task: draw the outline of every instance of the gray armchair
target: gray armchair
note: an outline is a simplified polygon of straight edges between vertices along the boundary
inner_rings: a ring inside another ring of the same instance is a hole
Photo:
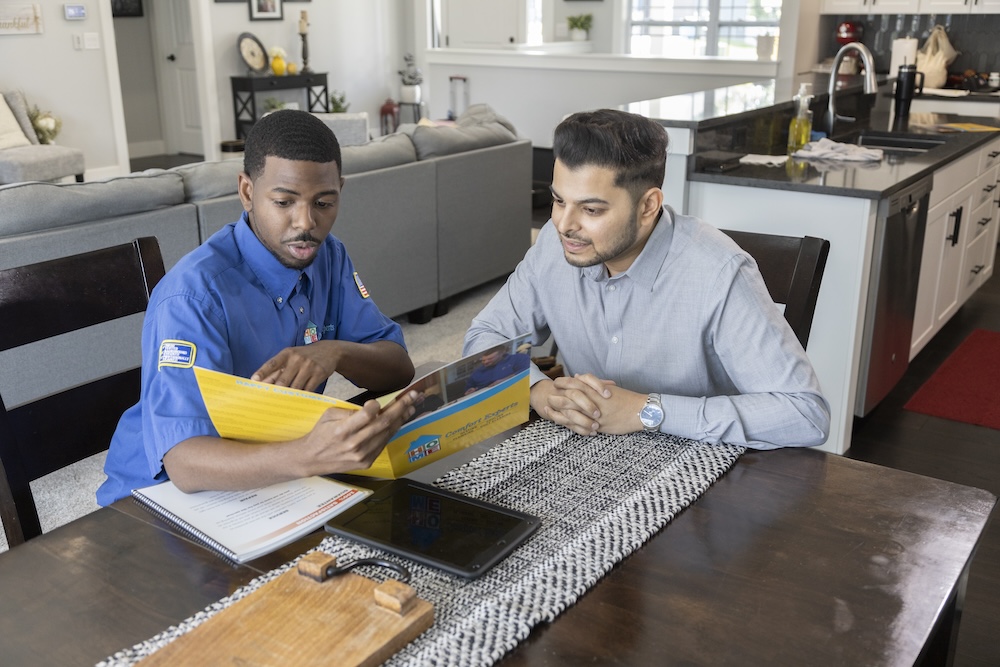
[[[4,99],[30,143],[29,145],[11,147],[0,150],[0,185],[28,181],[51,181],[74,175],[78,183],[84,181],[84,153],[78,149],[52,144],[40,144],[28,118],[26,101],[20,92],[2,92]]]

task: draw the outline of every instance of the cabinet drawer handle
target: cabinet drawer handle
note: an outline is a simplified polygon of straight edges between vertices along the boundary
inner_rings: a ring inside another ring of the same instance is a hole
[[[974,266],[974,268],[970,270],[973,274],[977,274],[981,272],[985,267],[985,265],[981,264]]]
[[[990,158],[995,158],[999,156],[1000,156],[1000,151],[993,151],[988,154]]]
[[[997,188],[997,184],[996,183],[983,187],[983,191],[988,193],[991,192]]]
[[[957,209],[948,215],[954,217],[955,221],[952,234],[946,237],[946,240],[951,241],[951,245],[955,246],[958,242],[961,225],[962,216],[964,207],[962,205]]]
[[[991,220],[991,218],[990,217],[986,217],[978,221],[978,225],[984,226],[988,225]]]

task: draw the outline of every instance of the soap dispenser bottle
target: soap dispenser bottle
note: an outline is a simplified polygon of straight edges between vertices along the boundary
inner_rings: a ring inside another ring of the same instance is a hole
[[[798,92],[793,98],[795,105],[795,115],[790,122],[788,136],[787,151],[790,155],[802,148],[810,141],[812,126],[812,112],[809,107],[813,97],[810,92],[811,85],[807,83],[802,83]]]

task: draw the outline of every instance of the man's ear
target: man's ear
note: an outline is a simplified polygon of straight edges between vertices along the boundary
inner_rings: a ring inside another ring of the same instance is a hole
[[[238,191],[243,207],[246,212],[252,212],[252,205],[253,183],[250,177],[246,172],[241,172],[238,176]]]
[[[641,196],[639,204],[640,220],[644,223],[650,223],[656,220],[662,208],[664,197],[662,190],[655,187],[649,189]]]

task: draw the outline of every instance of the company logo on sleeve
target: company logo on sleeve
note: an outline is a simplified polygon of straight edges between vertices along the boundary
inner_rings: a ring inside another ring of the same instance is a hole
[[[363,284],[358,273],[354,271],[353,276],[354,280],[358,288],[359,292],[363,298],[367,299],[369,298],[369,294],[367,290]]]
[[[161,342],[158,359],[158,370],[167,367],[190,368],[194,365],[196,353],[196,347],[193,343],[185,341],[168,339]]]

